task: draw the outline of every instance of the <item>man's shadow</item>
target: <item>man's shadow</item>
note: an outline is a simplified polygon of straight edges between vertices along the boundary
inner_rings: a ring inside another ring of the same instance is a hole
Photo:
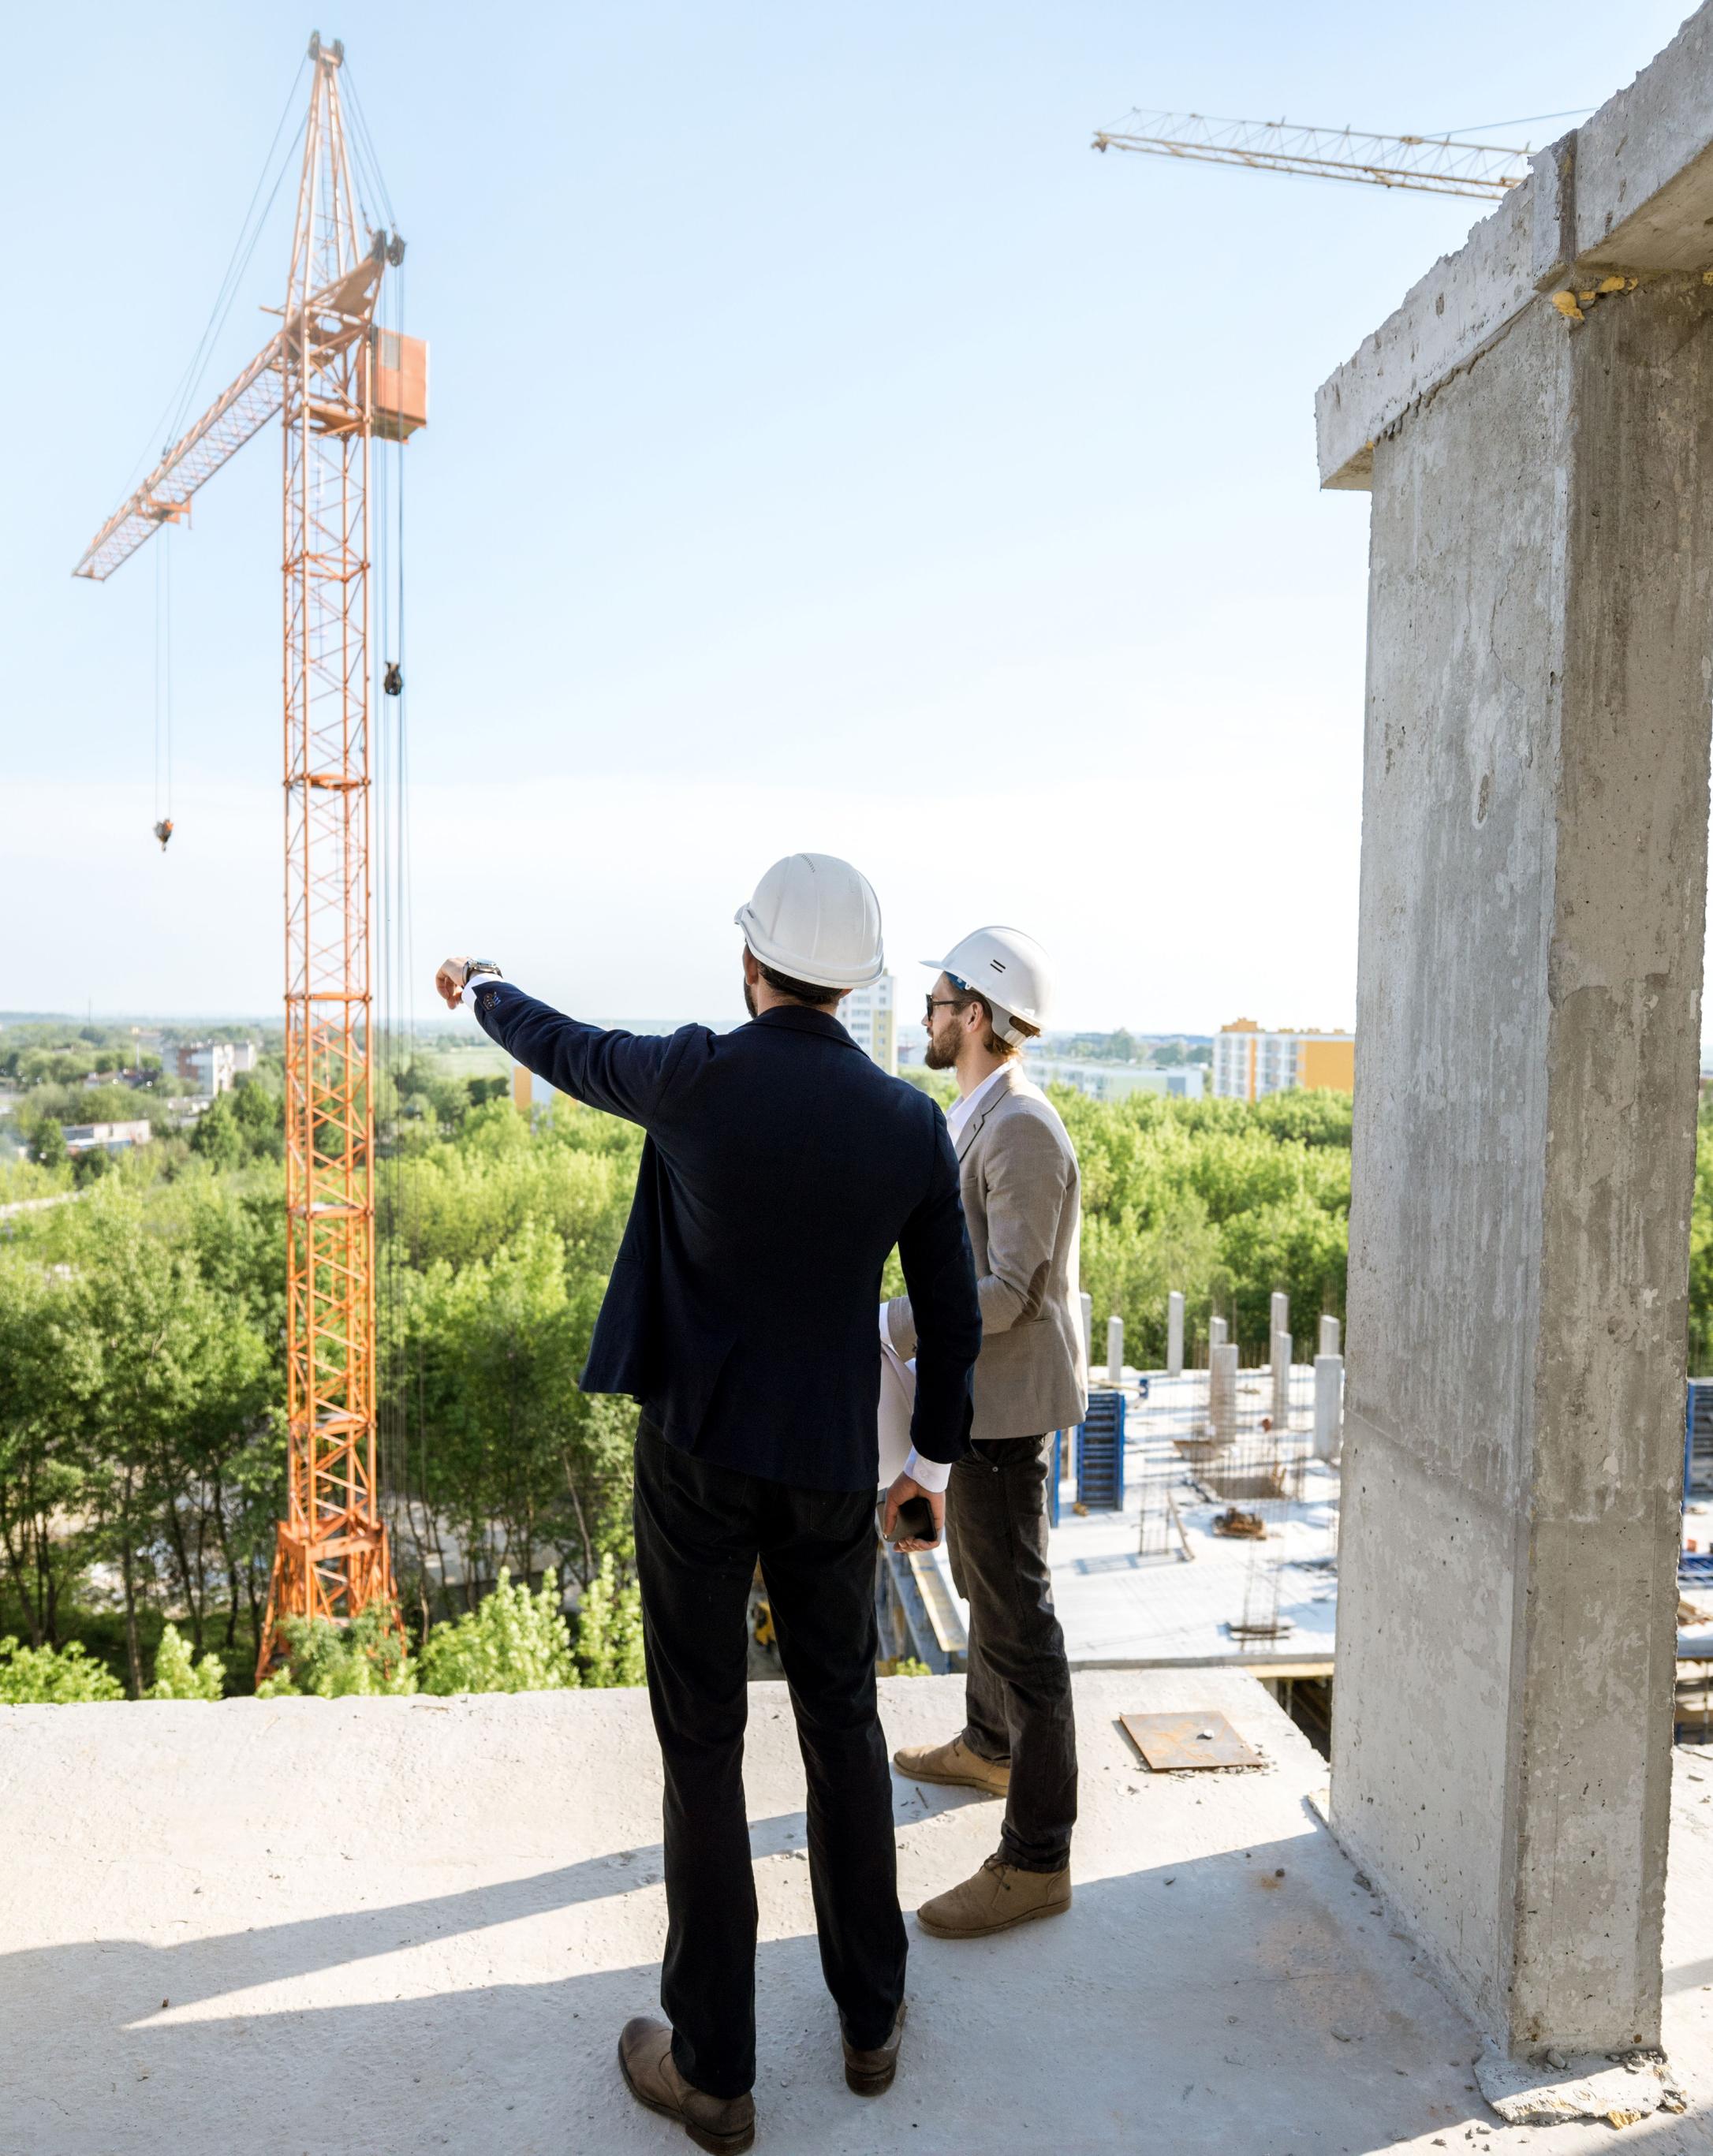
[[[836,2015],[822,1984],[806,1892],[792,1892],[806,1826],[800,1811],[754,1824],[755,1860],[786,1865],[792,1935],[764,1938],[758,1956],[760,2144],[780,2156],[963,2156],[997,2139],[1024,2156],[1142,2149],[1185,2156],[1317,2156],[1456,2136],[1487,2114],[1469,2084],[1470,2030],[1422,1971],[1411,1971],[1330,1840],[1317,1832],[1079,1885],[1069,1915],[988,1940],[949,1943],[911,1932],[910,2020],[898,2087],[869,2103],[844,2088]],[[463,2156],[580,2156],[684,2147],[676,2130],[628,2098],[613,2058],[623,2021],[657,2010],[661,1850],[651,1844],[488,1885],[157,1947],[136,1940],[83,1940],[0,1955],[0,2151],[9,2156],[227,2156],[237,2146],[285,2156],[387,2156],[445,2147]],[[976,1794],[895,1780],[895,1804],[904,1824],[982,1801]],[[1712,2145],[1695,2120],[1631,2128],[1625,2143],[1654,2156]],[[394,1997],[316,1998],[318,1976],[370,1965],[355,1988]],[[506,1927],[577,1911],[575,1932],[507,1942]],[[417,1960],[386,1972],[384,1957],[426,1945],[452,1948],[455,1964]],[[608,1906],[648,1894],[649,1953],[638,1956],[637,1911]],[[572,1974],[541,1978],[547,1951],[575,1955]],[[242,1995],[295,1981],[305,2004]],[[923,1871],[919,1838],[906,1868]]]

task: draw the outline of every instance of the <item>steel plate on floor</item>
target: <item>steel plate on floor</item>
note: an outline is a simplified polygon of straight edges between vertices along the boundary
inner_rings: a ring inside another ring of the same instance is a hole
[[[1262,1764],[1262,1755],[1241,1738],[1222,1712],[1188,1712],[1121,1715],[1120,1722],[1152,1771],[1172,1771],[1201,1768],[1254,1767]]]

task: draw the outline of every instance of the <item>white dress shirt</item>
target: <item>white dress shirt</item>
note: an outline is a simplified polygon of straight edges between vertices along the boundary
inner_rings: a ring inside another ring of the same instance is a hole
[[[947,1128],[954,1147],[980,1105],[1006,1075],[1010,1065],[1007,1062],[1000,1065],[968,1094],[960,1097],[946,1113]]]

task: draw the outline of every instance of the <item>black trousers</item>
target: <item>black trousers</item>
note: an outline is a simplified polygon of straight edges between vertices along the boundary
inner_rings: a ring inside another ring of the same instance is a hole
[[[890,1769],[876,1706],[875,1494],[804,1491],[698,1460],[668,1445],[645,1417],[635,1446],[635,1527],[651,1703],[663,1759],[665,1880],[669,1922],[661,1989],[678,2069],[696,2088],[726,2098],[748,2092],[755,2074],[754,1977],[757,1908],[741,1768],[747,1712],[747,1593],[760,1558],[807,1778],[810,1875],[824,1975],[851,2042],[872,2049],[887,2040],[903,1997],[908,1943],[898,1901]]]
[[[1043,1436],[977,1443],[952,1469],[946,1506],[948,1553],[954,1584],[970,1607],[965,1743],[979,1756],[1010,1763],[1010,1784],[1000,1852],[1006,1862],[1029,1871],[1055,1871],[1067,1865],[1077,1807],[1077,1758],[1071,1682],[1062,1632],[1054,1611],[1047,1557],[1047,1441]]]

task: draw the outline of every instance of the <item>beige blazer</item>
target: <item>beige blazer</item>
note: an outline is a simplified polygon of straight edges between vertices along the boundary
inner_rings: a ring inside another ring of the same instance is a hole
[[[1078,1424],[1087,1410],[1088,1382],[1079,1292],[1080,1181],[1077,1158],[1062,1121],[1015,1061],[1006,1066],[958,1140],[963,1204],[976,1271],[984,1337],[974,1375],[974,1438],[981,1441],[1031,1435]],[[898,1355],[907,1358],[915,1350],[916,1332],[909,1298],[903,1296],[887,1304],[887,1332]]]

